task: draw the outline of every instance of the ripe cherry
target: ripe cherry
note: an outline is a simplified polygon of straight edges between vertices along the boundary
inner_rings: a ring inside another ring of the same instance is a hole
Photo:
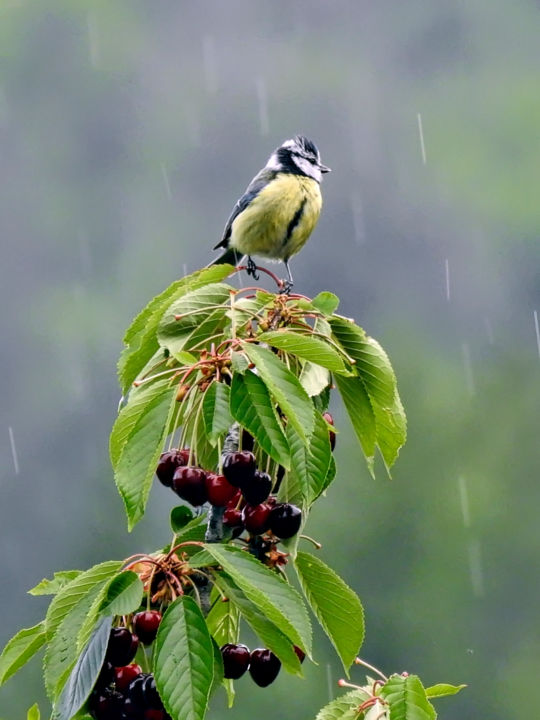
[[[301,664],[304,660],[306,655],[304,651],[299,647],[295,645],[296,646],[293,646],[294,651],[298,658]]]
[[[221,647],[221,652],[223,660],[224,674],[224,678],[236,679],[240,678],[247,670],[250,662],[250,652],[247,646],[242,644],[237,644],[227,643]]]
[[[89,702],[89,709],[95,720],[116,720],[120,717],[123,708],[124,700],[123,696],[119,693],[109,688],[106,688],[100,691],[92,693]]]
[[[281,666],[280,660],[268,649],[263,649],[259,648],[252,651],[250,661],[249,672],[255,683],[261,687],[265,687],[271,684],[276,678],[279,673]]]
[[[119,627],[111,629],[105,660],[109,662],[115,667],[124,666],[131,662],[137,651],[139,642],[137,636],[132,634],[126,627]]]
[[[330,442],[331,450],[334,451],[336,443],[336,433],[330,430],[329,431],[329,438]],[[323,419],[329,424],[333,426],[334,424],[333,416],[328,412],[324,412],[322,415]]]
[[[118,667],[114,669],[114,676],[115,686],[117,690],[122,692],[126,690],[134,679],[138,677],[143,672],[140,666],[136,664],[131,664],[123,667]]]
[[[206,472],[200,468],[188,466],[186,467],[180,467],[175,471],[173,479],[173,490],[182,498],[194,506],[198,506],[202,505],[207,501],[206,478]]]
[[[269,526],[272,532],[278,537],[282,539],[287,539],[293,537],[300,529],[302,518],[302,514],[300,508],[292,504],[286,503],[278,503],[271,509],[269,520]]]
[[[266,502],[255,506],[247,505],[242,509],[242,521],[245,527],[248,532],[258,535],[267,531],[270,527],[269,522],[271,508]]]
[[[270,475],[264,472],[256,470],[254,474],[253,478],[249,483],[245,483],[242,487],[242,494],[246,501],[251,505],[257,505],[265,501],[268,497],[272,488],[272,481]]]
[[[133,620],[134,627],[141,642],[147,645],[152,643],[156,636],[162,617],[160,611],[144,611],[136,614]]]
[[[234,508],[228,507],[224,513],[223,520],[224,524],[228,527],[235,528],[243,527],[242,515],[241,511]]]
[[[256,462],[255,457],[251,451],[238,451],[229,453],[225,457],[223,463],[223,473],[231,485],[241,488],[252,480],[256,469]]]
[[[109,686],[112,682],[114,678],[114,668],[111,662],[105,660],[103,664],[100,672],[96,681],[94,688],[96,690]]]
[[[156,471],[156,475],[162,484],[167,487],[171,487],[172,485],[174,473],[178,467],[186,465],[189,458],[189,449],[184,449],[180,450],[176,449],[172,449],[161,454]]]
[[[238,489],[231,485],[225,477],[225,476],[212,473],[208,473],[206,477],[206,488],[208,501],[214,506],[221,507],[225,507],[238,493]]]

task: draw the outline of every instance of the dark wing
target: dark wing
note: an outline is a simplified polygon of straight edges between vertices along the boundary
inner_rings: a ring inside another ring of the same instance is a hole
[[[276,171],[270,170],[263,168],[253,179],[247,188],[245,192],[236,203],[226,224],[221,241],[213,248],[216,249],[222,247],[228,247],[232,224],[235,219],[252,201],[261,191],[276,175]]]

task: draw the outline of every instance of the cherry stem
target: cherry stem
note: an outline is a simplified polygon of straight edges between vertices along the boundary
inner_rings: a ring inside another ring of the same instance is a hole
[[[166,557],[169,559],[179,548],[187,546],[194,546],[204,548],[204,543],[197,541],[185,541],[180,543],[174,547],[170,549],[170,550]]]
[[[302,533],[299,537],[310,542],[314,545],[317,550],[319,550],[322,548],[322,544],[317,541],[311,537],[303,534]]]
[[[354,661],[356,665],[360,665],[374,672],[386,682],[388,681],[388,677],[383,674],[379,669],[358,657]]]

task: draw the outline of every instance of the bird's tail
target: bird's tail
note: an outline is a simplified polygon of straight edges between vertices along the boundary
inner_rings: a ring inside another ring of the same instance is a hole
[[[244,256],[232,248],[229,247],[219,256],[209,263],[207,267],[219,264],[225,264],[229,263],[233,265],[239,265]]]

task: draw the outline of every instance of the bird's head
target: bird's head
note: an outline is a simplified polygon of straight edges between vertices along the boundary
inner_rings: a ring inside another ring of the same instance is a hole
[[[277,148],[271,156],[266,167],[279,171],[298,173],[302,174],[320,182],[324,173],[330,172],[330,168],[322,164],[320,160],[320,154],[316,145],[303,135],[298,135],[293,138],[285,141],[281,146]]]

